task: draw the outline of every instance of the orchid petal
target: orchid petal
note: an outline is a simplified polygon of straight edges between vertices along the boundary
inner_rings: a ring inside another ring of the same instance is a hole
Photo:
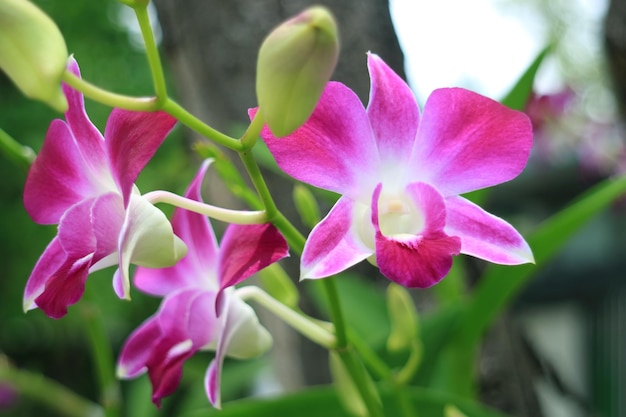
[[[133,282],[135,286],[145,292],[155,295],[166,295],[180,288],[191,286],[207,288],[207,283],[214,283],[213,289],[217,291],[218,287],[217,267],[218,261],[218,246],[213,230],[207,217],[187,210],[176,209],[171,223],[174,231],[189,247],[189,251],[176,265],[166,268],[155,269],[140,267],[136,269]],[[201,192],[202,181],[210,164],[210,160],[206,160],[193,180],[186,193],[186,197],[196,201],[202,201]]]
[[[64,212],[72,206],[85,198],[95,195],[97,191],[85,173],[88,169],[72,135],[66,123],[60,120],[53,120],[48,130],[41,151],[30,168],[24,190],[24,203],[26,210],[35,222],[42,224],[58,224]]]
[[[355,202],[347,197],[341,197],[329,213],[311,232],[305,244],[301,260],[301,278],[321,278],[338,273],[365,259],[374,253],[374,249],[365,246],[353,225],[354,221]]]
[[[275,138],[266,126],[261,135],[282,170],[297,179],[318,187],[348,195],[356,199],[361,198],[368,202],[368,185],[379,172],[379,159],[375,140],[364,108],[356,94],[340,83],[330,82],[325,89],[315,110],[307,122],[292,134],[281,138]],[[254,115],[255,109],[250,114]]]
[[[74,137],[77,138],[75,146],[78,148],[90,170],[95,173],[106,172],[107,168],[107,160],[105,155],[104,140],[100,133],[90,120],[85,110],[83,94],[64,83],[62,86],[69,105],[68,110],[65,114],[65,118]],[[79,68],[75,59],[71,57],[68,62],[68,70],[79,77],[81,76]]]
[[[65,262],[47,279],[45,289],[35,300],[35,304],[47,315],[52,318],[60,318],[67,314],[67,307],[78,302],[84,293],[85,285],[92,259],[93,254],[90,253],[79,259],[71,258],[66,258]]]
[[[118,250],[124,298],[129,298],[129,267],[131,262],[141,266],[156,268],[172,266],[187,253],[187,248],[183,241],[174,234],[170,223],[162,212],[140,196],[133,194],[129,205],[127,209],[126,218],[120,234]]]
[[[62,249],[63,254],[59,253],[59,249],[52,246],[50,253],[44,252],[42,259],[49,260],[52,253],[64,260],[55,270],[49,268],[39,269],[37,265],[33,272],[39,274],[46,272],[50,275],[33,279],[39,282],[45,282],[45,287],[38,290],[39,294],[35,298],[35,304],[50,317],[59,318],[67,314],[67,307],[77,302],[83,294],[90,267],[94,261],[94,253],[96,249],[96,239],[91,229],[91,210],[97,199],[89,199],[72,207],[65,213],[60,222],[58,235],[55,239]],[[57,261],[52,261],[53,265],[58,265]]]
[[[259,225],[238,225],[232,224],[228,226],[222,239],[219,257],[220,259],[219,266],[220,290],[238,284],[258,271],[288,255],[288,246],[285,239],[276,227],[268,223]]]
[[[460,240],[456,237],[450,237],[443,234],[432,236],[428,238],[421,236],[415,236],[410,239],[399,240],[386,237],[380,233],[376,233],[376,262],[382,274],[391,280],[406,287],[428,288],[442,280],[452,267],[453,255],[459,254]]]
[[[160,338],[161,334],[157,318],[154,316],[147,320],[128,337],[122,349],[118,360],[117,371],[118,378],[134,378],[147,370],[146,364],[151,354],[155,342]]]
[[[91,208],[91,214],[90,221],[96,245],[96,250],[94,256],[94,262],[98,262],[103,258],[117,252],[118,239],[125,217],[125,212],[121,197],[118,193],[108,193],[97,198]]]
[[[104,134],[109,160],[113,175],[123,197],[125,207],[128,206],[133,185],[139,173],[151,158],[176,123],[176,119],[164,112],[137,112],[118,109],[114,109],[108,119]]]
[[[224,323],[218,341],[215,357],[207,370],[205,377],[205,388],[207,396],[214,407],[220,409],[221,405],[220,384],[224,357],[228,355],[237,358],[248,358],[255,357],[269,349],[272,343],[271,335],[261,326],[253,309],[236,296],[231,296],[231,293],[224,293],[224,311],[221,317]]]
[[[371,85],[369,101],[367,112],[377,143],[382,162],[391,165],[405,165],[410,155],[406,150],[411,149],[415,140],[420,117],[418,105],[411,89],[381,58],[374,54],[368,53],[368,65],[371,81]]]
[[[163,336],[154,346],[147,364],[149,377],[153,388],[152,400],[154,404],[160,407],[162,398],[172,394],[178,386],[182,377],[184,361],[193,355],[195,351],[192,347],[192,342],[188,340],[179,341],[173,340],[167,336]]]
[[[26,311],[36,308],[35,299],[44,291],[46,283],[53,274],[61,268],[65,260],[66,256],[58,237],[55,237],[49,244],[36,264],[27,282],[24,293],[23,309]]]
[[[534,262],[532,251],[522,236],[506,221],[485,211],[481,208],[463,197],[449,197],[446,202],[448,212],[446,232],[451,235],[460,237],[462,246],[460,252],[499,264],[512,265]]]
[[[532,144],[532,127],[527,115],[510,109],[490,99],[460,88],[436,89],[430,96],[426,103],[411,158],[411,166],[416,167],[414,179],[429,183],[437,188],[444,197],[460,194],[498,184],[510,180],[518,175],[526,165]]]
[[[381,183],[376,187],[372,200],[372,220],[376,233],[376,262],[382,274],[393,281],[407,287],[427,288],[439,282],[449,271],[452,265],[454,255],[458,255],[461,247],[460,238],[447,236],[442,229],[445,223],[445,207],[442,198],[436,190],[424,183],[415,183],[407,187],[407,192],[424,217],[424,228],[418,235],[384,236],[380,228],[378,203],[382,187]]]

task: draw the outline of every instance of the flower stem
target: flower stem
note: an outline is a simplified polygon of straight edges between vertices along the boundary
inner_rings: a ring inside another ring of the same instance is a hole
[[[20,165],[27,168],[31,165],[34,160],[36,155],[32,148],[23,145],[18,142],[8,134],[4,130],[0,129],[0,151]]]
[[[267,222],[267,217],[265,211],[243,211],[227,209],[211,205],[190,199],[167,191],[159,190],[145,193],[143,197],[153,204],[160,203],[165,203],[216,219],[224,222],[244,225],[251,224],[262,224]]]
[[[60,415],[71,417],[102,417],[105,415],[102,407],[78,395],[64,386],[55,381],[45,377],[40,374],[15,368],[9,365],[5,357],[0,356],[0,381],[9,383],[11,387],[15,388],[21,395],[45,405]]]
[[[242,147],[240,141],[234,138],[228,136],[209,126],[194,116],[181,106],[170,98],[167,98],[161,108],[182,123],[208,139],[218,144],[235,151],[240,151]]]
[[[80,306],[80,311],[83,318],[88,339],[90,344],[99,384],[100,388],[100,400],[104,408],[106,417],[116,417],[120,415],[121,404],[121,396],[119,383],[114,372],[115,367],[114,362],[114,355],[104,326],[103,317],[99,308],[94,303],[84,302]]]
[[[146,54],[152,76],[155,93],[158,102],[163,103],[168,97],[164,73],[154,35],[152,29],[148,11],[148,1],[143,4],[136,4],[133,8],[135,12],[137,20],[139,24],[146,51]]]
[[[354,351],[349,347],[344,318],[336,286],[332,276],[321,280],[327,295],[331,313],[331,317],[335,330],[336,343],[334,347],[355,385],[368,411],[370,417],[380,417],[384,416],[381,404],[378,402],[376,393],[372,391],[374,386],[369,375],[354,355]],[[265,208],[268,220],[280,230],[287,240],[292,250],[301,255],[303,251],[305,239],[290,221],[278,210],[257,163],[248,147],[253,142],[252,138],[258,137],[263,126],[261,118],[258,111],[241,140],[247,144],[239,153],[240,157],[257,192]]]
[[[105,90],[90,83],[79,77],[67,69],[63,75],[63,81],[71,87],[80,92],[85,96],[100,103],[113,107],[134,111],[155,111],[159,109],[159,104],[156,97],[135,97],[118,94]]]
[[[272,297],[260,288],[255,286],[244,286],[236,290],[236,294],[243,300],[252,300],[257,302],[266,308],[309,339],[328,349],[332,349],[336,344],[336,337],[330,332],[305,315],[290,308]]]

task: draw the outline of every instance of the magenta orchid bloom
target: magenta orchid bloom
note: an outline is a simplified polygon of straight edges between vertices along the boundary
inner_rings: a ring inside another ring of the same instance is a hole
[[[254,357],[266,351],[271,346],[271,335],[260,324],[252,308],[240,299],[232,287],[261,269],[288,255],[287,243],[281,234],[271,224],[255,225],[228,225],[219,248],[209,220],[204,216],[177,208],[172,221],[175,232],[189,245],[189,253],[175,266],[162,269],[137,268],[134,283],[139,289],[151,294],[165,297],[158,312],[134,331],[123,346],[118,365],[118,375],[123,378],[133,378],[147,370],[153,387],[152,401],[159,406],[162,398],[174,392],[181,378],[183,362],[198,350],[216,350],[215,357],[208,368],[205,379],[205,387],[209,400],[215,407],[220,408],[220,378],[224,356],[243,359]],[[205,163],[187,191],[186,197],[201,201],[200,187],[209,163]]]
[[[54,120],[50,125],[40,152],[30,169],[26,182],[24,196],[25,208],[34,221],[41,224],[58,224],[58,233],[45,250],[33,270],[26,286],[24,297],[24,310],[40,307],[49,317],[59,318],[67,313],[67,307],[77,302],[83,294],[87,277],[90,272],[118,264],[118,269],[114,276],[114,288],[120,297],[129,298],[129,282],[128,271],[130,263],[154,267],[171,266],[187,252],[184,243],[174,235],[171,225],[163,213],[142,197],[134,184],[135,179],[175,124],[175,119],[163,112],[146,113],[114,109],[109,117],[103,137],[85,113],[83,95],[64,84],[63,90],[70,106],[65,115],[66,121]],[[67,68],[80,77],[79,66],[72,58]]]
[[[301,278],[320,278],[336,274],[361,261],[369,258],[387,278],[408,287],[428,287],[440,281],[450,270],[454,254],[464,253],[499,264],[519,264],[533,261],[531,250],[519,233],[507,222],[485,211],[459,195],[510,180],[522,171],[528,159],[532,143],[531,125],[527,117],[492,100],[460,88],[438,89],[431,94],[421,115],[412,91],[377,55],[368,54],[368,64],[371,80],[370,101],[366,110],[352,90],[337,82],[329,82],[311,118],[294,133],[278,139],[265,127],[261,134],[281,169],[301,181],[342,195],[327,216],[312,230],[305,244],[301,262]]]

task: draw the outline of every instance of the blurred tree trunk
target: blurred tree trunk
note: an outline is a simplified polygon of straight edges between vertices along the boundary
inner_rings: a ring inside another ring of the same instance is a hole
[[[606,56],[610,74],[614,85],[614,94],[620,110],[620,116],[622,121],[626,121],[626,1],[622,0],[611,0],[604,24],[604,31]]]
[[[230,0],[226,1],[196,0],[155,0],[164,34],[163,45],[176,86],[180,102],[193,113],[217,129],[228,132],[248,123],[247,109],[256,106],[255,89],[255,69],[258,49],[263,39],[275,26],[311,5],[311,1],[299,0]],[[324,0],[319,2],[331,9],[337,19],[340,33],[341,51],[338,66],[332,78],[345,83],[359,95],[363,102],[368,103],[369,78],[366,66],[366,51],[378,53],[399,75],[404,76],[403,57],[391,21],[387,0]],[[288,389],[297,389],[304,383],[328,382],[327,366],[323,364],[327,358],[327,353],[308,342],[304,342],[281,322],[264,320],[274,337],[274,355],[281,385]],[[291,185],[269,175],[270,185],[280,208],[290,207]],[[225,195],[220,199],[218,190],[210,190],[210,198],[213,203],[224,202]],[[289,274],[293,277],[299,276],[297,261],[292,260],[293,267]]]

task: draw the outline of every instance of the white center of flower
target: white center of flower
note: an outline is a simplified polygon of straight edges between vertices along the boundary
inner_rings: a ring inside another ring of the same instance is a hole
[[[425,219],[421,208],[417,207],[414,203],[408,196],[395,194],[393,195],[387,194],[383,191],[380,196],[378,203],[378,220],[381,233],[396,240],[405,240],[412,239],[423,231],[425,224]],[[375,236],[374,227],[371,221],[371,210],[366,206],[362,204],[358,204],[355,208],[355,217],[359,219],[358,223],[359,235],[364,243],[369,247],[373,249],[375,246]]]

